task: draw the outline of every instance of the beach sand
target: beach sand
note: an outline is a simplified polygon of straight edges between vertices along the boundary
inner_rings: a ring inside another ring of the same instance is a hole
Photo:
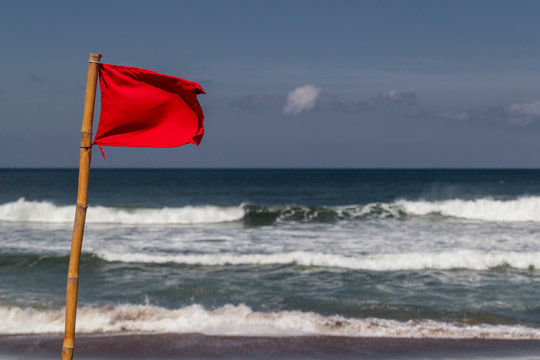
[[[385,338],[364,338],[315,336],[277,337],[261,337],[209,336],[198,334],[144,334],[108,335],[77,335],[76,343],[75,358],[88,360],[109,359],[263,359],[452,359],[540,359],[540,340],[479,340]],[[8,335],[0,336],[0,359],[59,359],[63,335],[57,334],[47,335]]]

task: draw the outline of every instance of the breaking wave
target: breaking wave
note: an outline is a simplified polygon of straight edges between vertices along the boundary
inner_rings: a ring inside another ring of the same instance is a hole
[[[87,211],[86,223],[147,225],[156,224],[166,225],[171,224],[198,224],[228,222],[243,219],[244,211],[239,207],[196,206],[153,208],[128,208],[97,206],[90,206]],[[28,201],[22,198],[16,201],[0,205],[0,221],[54,223],[69,223],[73,222],[75,211],[75,205],[59,206],[47,201]]]
[[[450,323],[431,320],[418,320],[402,321],[374,318],[348,318],[341,316],[324,316],[314,312],[282,311],[265,313],[254,311],[246,305],[226,305],[213,310],[206,309],[200,305],[195,304],[177,309],[170,309],[149,305],[126,305],[95,307],[80,307],[77,312],[77,321],[76,325],[78,333],[127,333],[134,332],[165,333],[200,333],[208,335],[267,336],[318,335],[364,337],[440,338],[527,339],[540,339],[540,329],[521,325],[507,325]],[[26,334],[61,333],[64,329],[64,309],[49,310],[4,306],[0,306],[0,318],[4,319],[0,324],[0,334]]]
[[[511,200],[497,200],[486,198],[471,200],[462,200],[458,199],[432,202],[424,201],[397,201],[396,205],[401,208],[408,214],[412,215],[423,216],[433,214],[476,220],[512,222],[540,222],[540,197],[522,197]]]
[[[199,224],[241,221],[247,225],[269,225],[279,222],[310,222],[320,223],[375,218],[395,218],[400,219],[412,216],[441,216],[483,221],[518,222],[540,222],[540,197],[523,197],[511,200],[498,200],[487,198],[468,200],[457,199],[438,201],[419,201],[399,200],[392,202],[345,206],[269,206],[250,204],[244,204],[236,206],[196,206],[149,208],[139,208],[90,206],[87,215],[87,223],[140,225],[151,224],[165,225],[172,224]],[[0,221],[55,223],[72,223],[74,216],[74,206],[60,206],[48,201],[28,201],[23,198],[16,201],[0,205]]]
[[[125,253],[99,252],[97,256],[109,262],[144,263],[154,263],[158,264],[169,263],[210,266],[235,265],[266,265],[287,264],[304,266],[327,267],[358,270],[379,271],[398,271],[432,269],[446,270],[457,269],[465,269],[481,271],[504,266],[519,269],[540,269],[540,252],[504,252],[498,251],[484,252],[472,250],[457,250],[434,253],[422,252],[391,254],[380,254],[357,256],[348,256],[300,251],[270,254],[239,254],[235,253],[162,255],[138,253]]]

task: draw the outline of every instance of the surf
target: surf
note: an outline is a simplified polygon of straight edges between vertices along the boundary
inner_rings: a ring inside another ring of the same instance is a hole
[[[453,199],[436,201],[399,199],[392,202],[372,203],[361,205],[328,206],[282,205],[276,206],[252,204],[242,204],[230,206],[219,206],[209,205],[153,208],[108,206],[97,205],[88,207],[86,223],[138,225],[182,225],[236,222],[240,221],[246,225],[260,226],[291,222],[302,223],[332,223],[342,221],[355,221],[369,219],[396,219],[401,220],[413,217],[439,217],[491,222],[540,222],[540,196],[526,196],[513,199],[499,200],[489,198],[469,199]],[[68,223],[74,222],[75,205],[58,205],[48,201],[31,201],[21,198],[16,201],[0,204],[0,221],[9,222]]]
[[[189,265],[214,266],[239,265],[291,265],[373,271],[403,271],[433,269],[442,270],[463,269],[480,271],[505,266],[523,270],[540,269],[540,252],[512,252],[468,250],[451,250],[438,252],[419,252],[388,254],[377,254],[350,256],[300,251],[265,254],[220,253],[216,254],[181,254],[173,255],[165,254],[127,253],[118,253],[107,251],[96,252],[96,256],[109,262],[140,263],[162,264],[171,263]]]
[[[199,333],[207,335],[246,336],[296,336],[319,335],[362,337],[438,338],[457,339],[540,339],[540,329],[521,325],[451,323],[432,320],[419,320],[401,321],[377,318],[350,318],[337,315],[326,316],[314,312],[292,311],[258,312],[243,304],[236,305],[230,304],[211,309],[195,304],[175,309],[169,309],[152,305],[141,305],[123,304],[121,305],[97,307],[93,306],[83,306],[78,309],[77,333]],[[5,319],[0,324],[0,334],[34,334],[61,333],[64,329],[64,309],[42,309],[2,305],[0,309],[0,318]]]

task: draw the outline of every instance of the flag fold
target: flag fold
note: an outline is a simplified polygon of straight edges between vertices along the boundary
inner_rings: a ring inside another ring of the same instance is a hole
[[[146,147],[173,147],[191,143],[197,145],[201,142],[204,132],[203,124],[204,116],[202,109],[197,99],[197,95],[206,93],[198,83],[138,68],[107,64],[100,64],[100,70],[101,110],[99,123],[93,144],[111,146]]]

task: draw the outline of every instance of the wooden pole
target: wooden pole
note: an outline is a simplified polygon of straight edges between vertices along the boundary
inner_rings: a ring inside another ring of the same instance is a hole
[[[66,302],[65,333],[62,352],[62,360],[72,360],[73,356],[76,318],[78,286],[80,258],[85,223],[88,195],[88,189],[91,153],[92,141],[92,128],[99,64],[102,54],[90,54],[89,63],[81,135],[79,176],[77,201],[76,208],[67,281]]]

